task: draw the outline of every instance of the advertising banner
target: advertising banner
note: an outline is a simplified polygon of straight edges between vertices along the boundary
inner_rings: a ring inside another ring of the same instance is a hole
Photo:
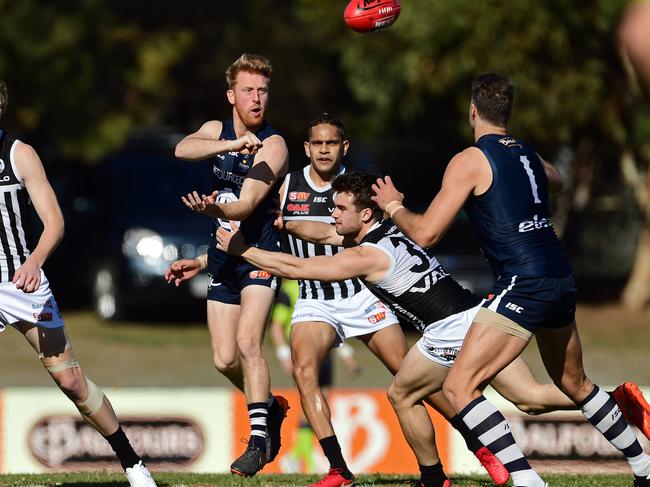
[[[231,461],[245,450],[250,429],[244,396],[229,389],[205,388],[130,388],[106,390],[134,447],[153,471],[228,472]],[[0,390],[0,473],[34,473],[75,471],[120,470],[107,442],[83,421],[72,404],[54,387],[44,388],[9,388]],[[575,410],[535,416],[527,416],[489,389],[485,394],[504,414],[510,423],[513,434],[535,468],[549,472],[628,472],[629,467],[620,454]],[[398,421],[383,389],[333,389],[328,395],[333,425],[350,469],[356,473],[418,473],[416,461],[402,434]],[[295,389],[273,391],[288,398],[291,408],[283,426],[282,448],[276,461],[264,468],[263,473],[317,473],[327,471],[328,465],[317,440],[301,416],[299,398]],[[436,442],[447,473],[465,474],[484,472],[460,435],[436,413],[430,412],[436,431]],[[650,453],[650,443],[635,429],[644,449]]]

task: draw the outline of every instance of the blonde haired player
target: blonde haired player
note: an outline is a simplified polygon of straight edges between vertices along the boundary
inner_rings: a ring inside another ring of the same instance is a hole
[[[265,57],[252,54],[243,54],[226,70],[227,98],[232,107],[232,118],[224,121],[212,120],[204,123],[198,131],[185,137],[176,145],[176,157],[190,161],[211,159],[215,193],[201,197],[195,192],[183,199],[194,211],[214,218],[215,228],[231,229],[229,220],[241,222],[241,228],[246,228],[250,243],[265,249],[279,251],[278,235],[273,226],[275,199],[281,179],[286,173],[288,165],[288,152],[284,140],[266,121],[265,116],[268,104],[271,64]],[[209,275],[207,314],[215,367],[246,395],[251,431],[248,447],[231,465],[231,472],[244,476],[251,476],[276,457],[280,447],[280,427],[289,405],[283,397],[270,395],[270,378],[262,344],[277,285],[277,279],[236,257],[231,257],[212,246],[202,262]],[[168,282],[171,275],[179,276],[189,271],[174,263],[167,272]]]
[[[61,390],[76,406],[85,421],[107,439],[119,460],[132,487],[155,487],[156,485],[149,472],[131,446],[119,423],[111,404],[100,388],[87,378],[76,359],[48,281],[41,268],[63,237],[64,223],[61,211],[38,154],[31,146],[13,138],[0,129],[0,332],[9,324],[21,332],[37,353],[43,365]],[[35,247],[29,236],[28,206],[31,201],[45,228]],[[6,84],[0,80],[0,118],[6,109],[8,96]]]

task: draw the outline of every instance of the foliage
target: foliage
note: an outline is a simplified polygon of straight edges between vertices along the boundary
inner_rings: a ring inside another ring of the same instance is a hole
[[[173,94],[168,78],[169,70],[192,45],[192,36],[188,30],[173,28],[149,31],[142,28],[136,20],[117,15],[111,7],[111,2],[100,0],[49,2],[30,0],[10,1],[0,1],[0,77],[6,81],[10,91],[8,116],[10,125],[17,125],[22,130],[55,140],[59,149],[65,156],[95,159],[122,143],[126,135],[135,125],[149,121],[155,117],[156,104]]]

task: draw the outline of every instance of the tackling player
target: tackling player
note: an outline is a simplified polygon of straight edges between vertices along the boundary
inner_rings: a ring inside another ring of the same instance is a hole
[[[373,176],[365,174],[342,174],[333,182],[332,187],[336,192],[335,231],[357,247],[345,250],[333,256],[319,256],[307,259],[273,254],[249,247],[238,237],[221,230],[217,234],[220,247],[280,276],[331,281],[354,277],[360,277],[368,289],[407,321],[423,332],[423,337],[405,358],[389,390],[389,396],[399,418],[404,433],[418,460],[422,473],[420,481],[423,487],[450,485],[443,473],[435,447],[433,429],[428,415],[422,416],[418,414],[426,397],[439,392],[447,372],[459,350],[472,319],[480,307],[482,300],[457,284],[443,269],[436,260],[399,232],[389,221],[380,223],[382,213],[371,199]],[[502,373],[501,381],[492,384],[505,397],[503,384],[513,384],[516,375],[525,369],[528,373],[521,376],[533,395],[535,387],[546,387],[530,380],[530,372],[520,358],[518,367],[510,368]],[[546,404],[545,410],[567,407],[569,401],[566,397],[556,398],[546,390],[548,398],[557,399],[558,405]],[[320,225],[323,240],[340,245],[343,239],[326,230]],[[312,235],[319,231],[302,225],[302,232]],[[447,419],[453,422],[454,418],[447,414]]]

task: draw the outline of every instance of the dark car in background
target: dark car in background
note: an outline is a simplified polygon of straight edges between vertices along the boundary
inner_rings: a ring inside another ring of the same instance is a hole
[[[62,208],[66,222],[66,235],[60,247],[47,264],[46,271],[63,309],[92,305],[100,317],[109,321],[129,319],[177,319],[198,318],[205,313],[204,301],[207,290],[207,277],[204,273],[177,288],[164,282],[163,273],[172,261],[182,258],[192,258],[207,251],[212,224],[210,218],[192,213],[182,203],[181,196],[195,190],[207,194],[211,189],[211,175],[209,162],[184,162],[174,158],[174,146],[180,137],[168,134],[140,134],[132,137],[124,147],[95,166],[67,164],[49,175]]]
[[[207,274],[201,274],[179,288],[165,283],[163,273],[170,263],[181,258],[193,258],[207,251],[211,229],[210,218],[192,213],[182,203],[181,196],[195,190],[208,195],[211,189],[210,165],[206,162],[187,163],[174,158],[173,147],[180,138],[171,135],[132,137],[124,149],[106,158],[97,169],[97,214],[101,232],[93,262],[91,281],[94,308],[101,318],[108,320],[165,315],[182,316],[195,308],[204,313],[204,308],[198,301],[205,298],[207,287]]]

